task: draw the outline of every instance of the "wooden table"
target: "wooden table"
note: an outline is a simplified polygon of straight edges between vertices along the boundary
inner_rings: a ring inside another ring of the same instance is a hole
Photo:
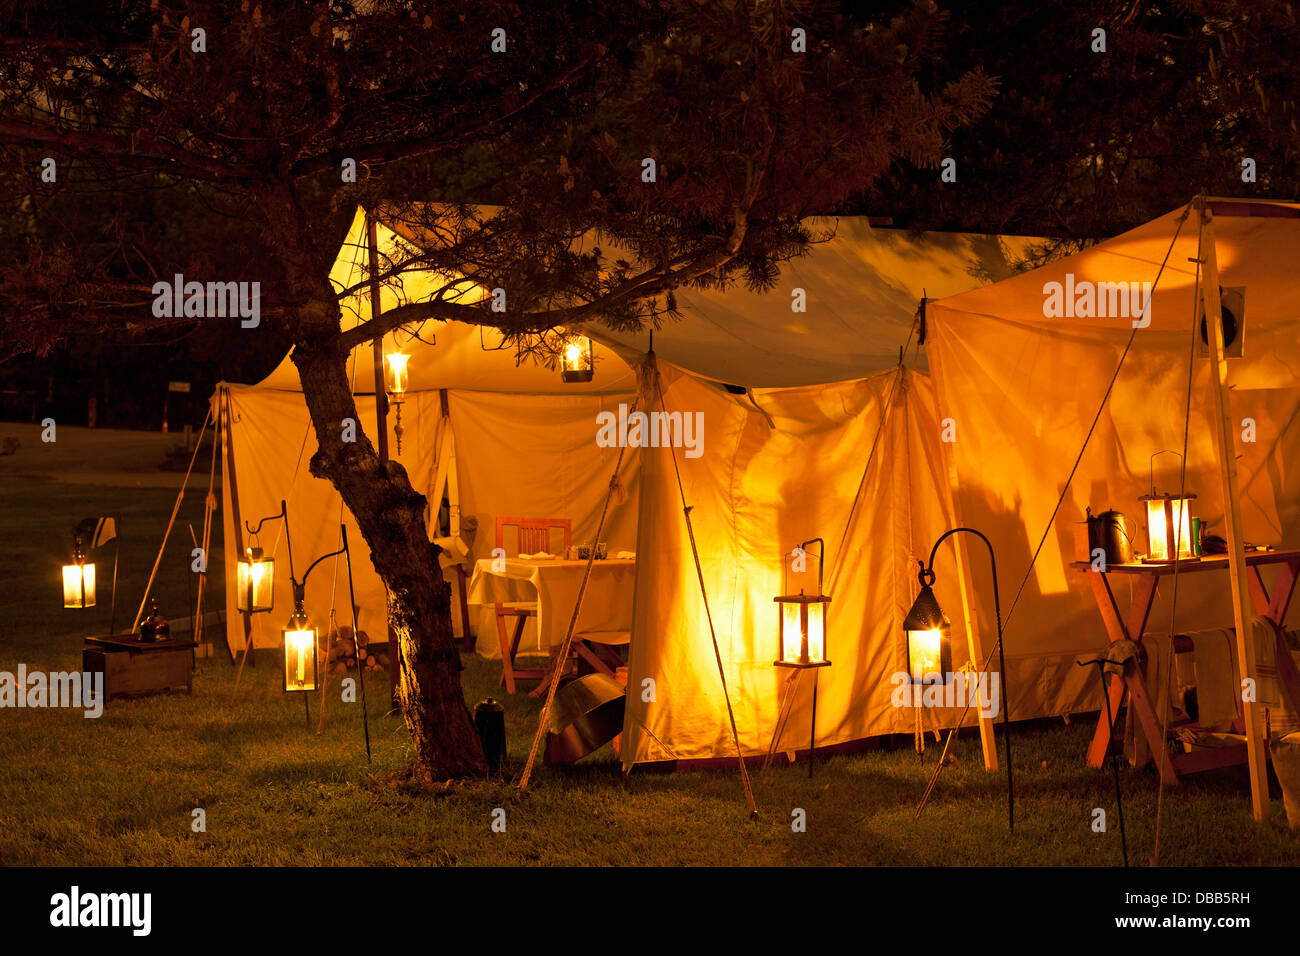
[[[87,637],[83,655],[83,671],[103,673],[105,698],[146,694],[182,687],[192,694],[195,641],[172,640],[153,642],[139,642],[128,636]]]
[[[482,558],[477,561],[469,589],[469,603],[479,605],[516,602],[535,602],[537,631],[540,647],[549,653],[551,660],[539,686],[530,693],[536,697],[544,694],[551,678],[563,666],[556,659],[570,623],[587,561],[558,559]],[[608,661],[599,661],[598,650],[583,643],[583,635],[604,635],[596,644],[625,643],[631,627],[632,605],[636,559],[609,558],[592,562],[592,571],[579,618],[575,625],[573,650],[600,671],[612,677],[615,671]],[[517,626],[521,631],[524,619],[520,618]],[[622,635],[616,640],[609,639],[611,635]]]
[[[1110,564],[1105,572],[1094,571],[1090,563],[1079,561],[1070,566],[1086,574],[1094,592],[1110,641],[1130,640],[1139,645],[1162,577],[1175,573],[1175,562]],[[1249,573],[1249,587],[1256,614],[1275,623],[1278,679],[1294,706],[1300,711],[1300,675],[1281,629],[1300,573],[1300,550],[1249,552],[1244,556]],[[1111,714],[1117,714],[1126,689],[1140,728],[1165,783],[1178,787],[1178,772],[1187,773],[1245,761],[1245,745],[1173,755],[1168,752],[1159,721],[1144,684],[1138,660],[1127,661],[1122,675],[1112,675],[1107,687]],[[1087,756],[1088,765],[1099,768],[1103,765],[1110,737],[1106,709],[1102,710]],[[1178,574],[1230,570],[1227,555],[1212,555],[1177,561]],[[1127,613],[1122,613],[1108,578],[1113,574],[1135,577],[1135,590]],[[1271,597],[1259,569],[1269,565],[1281,566]]]

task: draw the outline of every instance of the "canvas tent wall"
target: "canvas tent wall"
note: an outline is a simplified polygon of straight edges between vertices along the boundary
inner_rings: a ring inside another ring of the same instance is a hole
[[[916,560],[950,523],[946,482],[942,480],[932,391],[928,376],[898,368],[866,379],[809,387],[754,390],[749,397],[731,395],[661,361],[662,405],[657,389],[643,389],[641,406],[702,415],[707,426],[703,455],[693,460],[670,448],[642,449],[640,549],[654,560],[638,562],[630,679],[623,759],[627,762],[706,759],[734,752],[723,693],[682,508],[690,506],[709,602],[744,754],[766,754],[773,735],[783,683],[791,672],[775,668],[779,631],[775,595],[817,588],[815,557],[801,576],[789,571],[791,548],[817,536],[825,539],[829,666],[818,673],[817,747],[888,733],[913,731],[916,712],[892,706],[893,674],[907,670],[901,623],[914,596]],[[812,678],[805,676],[782,740],[783,750],[805,749],[810,735]],[[947,725],[956,715],[944,710],[925,714],[925,729]],[[967,657],[960,645],[953,656],[959,667]],[[639,691],[653,679],[653,700]]]
[[[989,533],[997,550],[1006,612],[1030,562],[1129,340],[1134,321],[1110,303],[1110,285],[1088,305],[1088,284],[1153,282],[1166,262],[1150,301],[1150,326],[1139,329],[1005,634],[1014,716],[1037,710],[1055,714],[1098,704],[1096,677],[1073,662],[1106,643],[1101,620],[1083,577],[1067,565],[1083,555],[1074,536],[1086,509],[1119,509],[1139,526],[1135,550],[1146,550],[1139,496],[1149,491],[1150,456],[1164,449],[1182,451],[1198,255],[1198,219],[1179,210],[1035,271],[932,303],[928,307],[929,350],[939,417],[953,419],[957,441],[941,446],[955,468],[957,519]],[[1243,437],[1237,443],[1245,537],[1253,543],[1300,546],[1300,315],[1296,306],[1300,285],[1300,205],[1211,199],[1222,287],[1245,287],[1244,354],[1229,361],[1232,419]],[[1224,509],[1212,429],[1211,371],[1206,357],[1194,361],[1186,488],[1197,494],[1192,513],[1208,521],[1208,533],[1224,534]],[[1179,588],[1177,630],[1232,621],[1227,577],[1211,582],[1202,577]],[[1166,455],[1154,464],[1159,491],[1179,490],[1178,458]],[[1163,587],[1148,628],[1168,630],[1172,588]],[[1070,315],[1046,317],[1045,304],[1056,290],[1072,289]],[[976,593],[987,596],[991,586],[979,557],[973,561]],[[993,633],[989,601],[978,601],[983,634]],[[941,602],[956,602],[951,577],[936,589]]]

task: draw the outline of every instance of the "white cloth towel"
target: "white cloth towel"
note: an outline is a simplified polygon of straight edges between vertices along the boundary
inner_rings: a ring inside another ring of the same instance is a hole
[[[1216,628],[1190,634],[1194,650],[1199,725],[1212,730],[1226,730],[1237,715],[1235,667],[1235,640],[1232,628]]]

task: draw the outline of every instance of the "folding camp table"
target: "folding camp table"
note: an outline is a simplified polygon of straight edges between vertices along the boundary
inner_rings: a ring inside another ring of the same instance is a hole
[[[1090,563],[1079,561],[1070,565],[1086,574],[1091,585],[1111,642],[1129,639],[1139,646],[1161,578],[1175,573],[1175,562],[1112,564],[1104,571],[1094,571]],[[1244,558],[1251,573],[1248,579],[1251,597],[1257,614],[1273,622],[1277,643],[1276,663],[1279,682],[1295,708],[1300,712],[1300,677],[1281,628],[1300,573],[1300,550],[1248,552]],[[1178,771],[1185,773],[1245,762],[1245,745],[1171,755],[1162,736],[1161,726],[1145,686],[1137,658],[1127,661],[1122,675],[1112,675],[1107,688],[1112,713],[1117,713],[1126,689],[1141,730],[1166,784],[1178,786]],[[1087,755],[1088,765],[1099,768],[1103,765],[1111,731],[1103,709]],[[1178,574],[1229,570],[1227,555],[1212,555],[1178,561]],[[1135,587],[1127,615],[1122,614],[1109,580],[1110,574],[1133,575]],[[1259,570],[1266,565],[1282,566],[1271,597]]]

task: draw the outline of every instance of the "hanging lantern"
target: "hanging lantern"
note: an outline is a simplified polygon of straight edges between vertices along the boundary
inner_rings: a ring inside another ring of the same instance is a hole
[[[407,383],[407,365],[410,357],[401,351],[387,354],[388,376],[387,390],[389,401],[395,408],[394,432],[396,443],[397,455],[401,454],[402,439],[404,432],[401,416]]]
[[[566,383],[583,383],[592,381],[594,373],[592,340],[588,337],[574,334],[568,337],[564,343],[562,361],[562,381]]]
[[[273,610],[274,558],[264,558],[261,547],[249,547],[246,552],[246,557],[237,564],[237,608],[240,612],[253,613]]]
[[[71,563],[62,567],[64,603],[64,608],[91,608],[95,606],[95,566],[93,562],[87,563],[81,548],[82,542],[80,534],[74,536],[74,549]]]
[[[1189,494],[1182,497],[1151,493],[1140,498],[1146,505],[1148,529],[1148,555],[1143,560],[1149,563],[1173,561],[1176,547],[1178,559],[1191,559],[1195,554],[1191,530],[1190,501],[1197,496]]]
[[[825,595],[807,595],[801,590],[798,595],[779,596],[773,599],[780,605],[780,654],[775,666],[794,667],[816,667],[829,665],[826,650],[826,608],[832,599]]]
[[[903,623],[906,640],[909,679],[912,684],[946,683],[948,674],[952,673],[951,656],[951,625],[939,606],[931,587],[934,581],[933,572],[923,568],[919,576],[922,588]]]
[[[282,629],[284,653],[284,692],[306,692],[315,690],[317,682],[317,628],[310,626],[302,605],[299,601],[296,610],[286,627]]]
[[[390,402],[399,406],[404,400],[408,379],[408,364],[410,356],[399,351],[385,355],[388,368],[388,378],[387,389]]]

